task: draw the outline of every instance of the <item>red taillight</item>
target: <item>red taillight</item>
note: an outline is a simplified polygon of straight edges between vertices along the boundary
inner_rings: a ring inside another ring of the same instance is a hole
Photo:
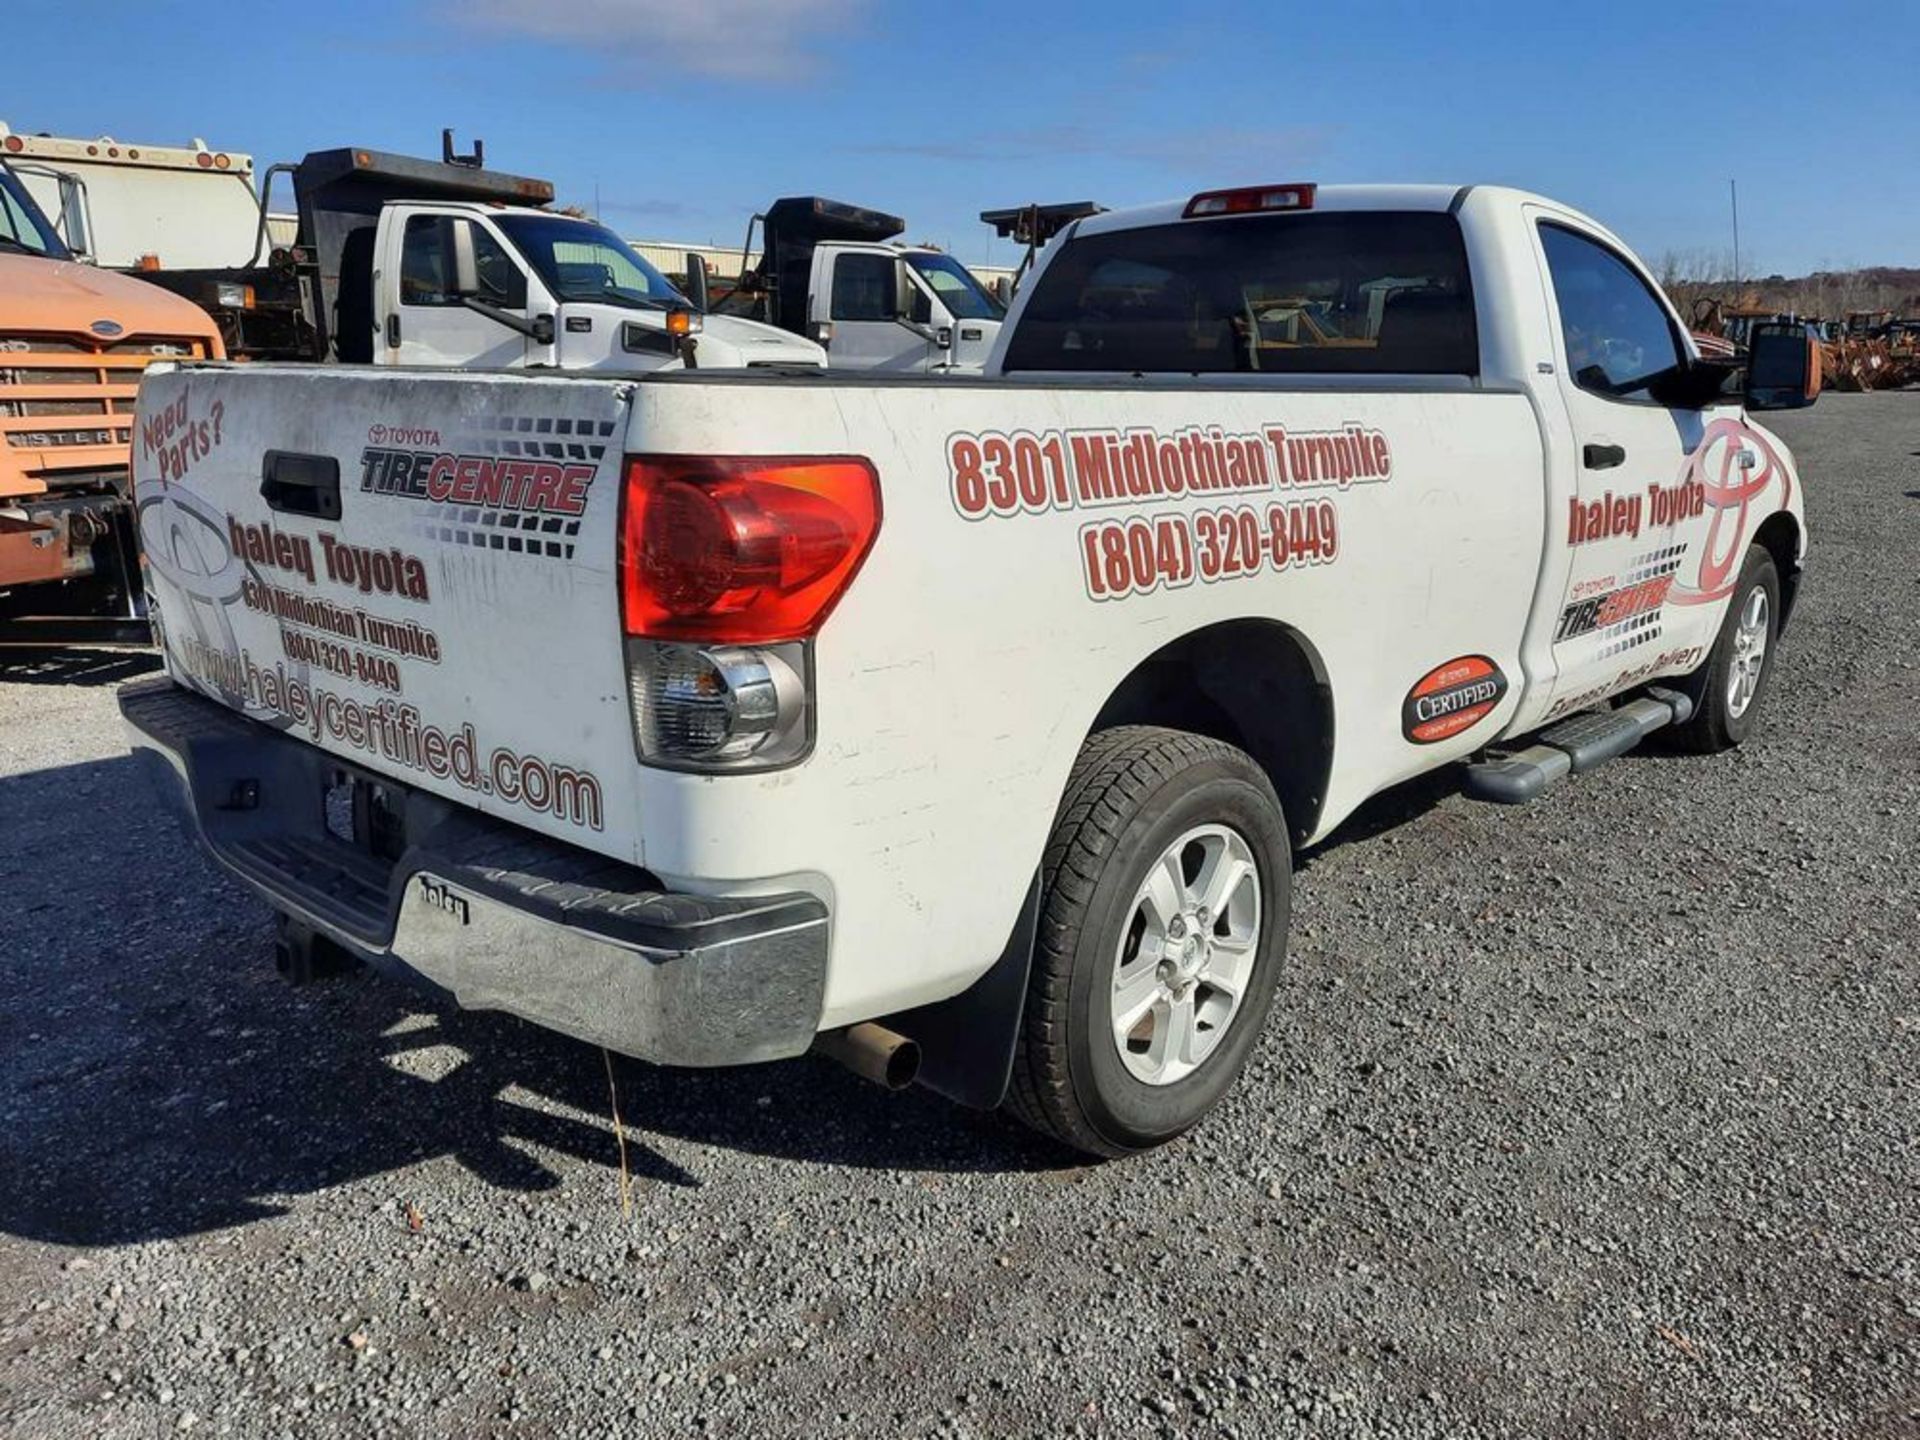
[[[1313,207],[1316,186],[1311,183],[1237,188],[1196,194],[1188,203],[1183,213],[1184,218],[1309,209]]]
[[[624,632],[661,640],[770,643],[813,636],[853,578],[878,532],[881,515],[877,473],[860,458],[746,458],[629,456],[623,489],[619,564]]]

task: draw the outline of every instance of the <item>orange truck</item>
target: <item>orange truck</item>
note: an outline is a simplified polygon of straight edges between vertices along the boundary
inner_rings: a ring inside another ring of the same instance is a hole
[[[99,642],[145,643],[148,637],[130,497],[130,454],[137,386],[147,365],[156,360],[222,359],[225,351],[213,320],[192,302],[119,272],[80,263],[28,189],[14,136],[0,137],[0,645]]]

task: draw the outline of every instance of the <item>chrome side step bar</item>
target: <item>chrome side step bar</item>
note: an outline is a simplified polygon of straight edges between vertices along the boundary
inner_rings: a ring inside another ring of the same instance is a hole
[[[1577,714],[1541,733],[1533,745],[1520,752],[1468,765],[1465,789],[1470,796],[1495,803],[1520,804],[1534,799],[1566,775],[1588,771],[1631,750],[1654,731],[1689,719],[1694,709],[1690,698],[1676,691],[1658,688],[1615,709]]]

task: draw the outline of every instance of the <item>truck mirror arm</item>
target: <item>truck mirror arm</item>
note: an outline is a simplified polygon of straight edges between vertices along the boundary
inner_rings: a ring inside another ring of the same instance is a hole
[[[270,166],[261,180],[257,202],[258,208],[258,222],[254,250],[244,268],[253,268],[260,264],[263,256],[269,252],[269,205],[272,185],[275,177],[281,174],[294,175],[299,167],[287,161]],[[296,246],[300,239],[296,234]]]
[[[468,295],[458,297],[462,305],[478,314],[525,335],[541,345],[552,345],[555,334],[553,316],[546,314],[528,317],[496,306]]]
[[[1659,403],[1682,409],[1701,409],[1719,399],[1726,398],[1730,380],[1739,367],[1724,360],[1709,357],[1690,359],[1646,378],[1643,384],[1648,394]]]

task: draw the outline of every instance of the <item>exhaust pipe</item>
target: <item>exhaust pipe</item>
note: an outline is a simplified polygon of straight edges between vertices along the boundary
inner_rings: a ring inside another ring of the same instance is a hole
[[[821,1033],[816,1037],[812,1050],[835,1061],[871,1082],[893,1091],[905,1089],[915,1081],[920,1064],[920,1049],[916,1042],[879,1024],[867,1022],[840,1029]]]

